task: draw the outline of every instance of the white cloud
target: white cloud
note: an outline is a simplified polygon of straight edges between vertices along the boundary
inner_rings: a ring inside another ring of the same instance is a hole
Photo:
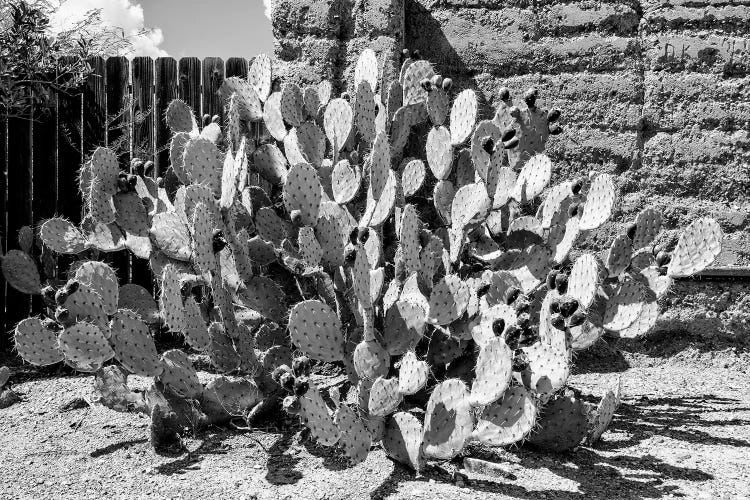
[[[263,0],[265,8],[265,15],[270,19],[272,18],[273,4],[274,0]]]
[[[132,45],[132,56],[149,56],[153,57],[166,56],[167,52],[158,46],[165,40],[160,28],[146,29],[143,9],[140,4],[134,3],[130,0],[61,0],[60,6],[51,18],[52,31],[66,28],[83,18],[90,11],[98,8],[101,12],[101,21],[104,26],[122,29]]]

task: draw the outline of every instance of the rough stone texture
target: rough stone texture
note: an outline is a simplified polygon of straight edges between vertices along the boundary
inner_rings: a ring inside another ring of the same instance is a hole
[[[395,72],[401,48],[419,49],[441,74],[452,77],[459,88],[475,88],[482,102],[481,117],[491,118],[498,88],[507,86],[518,104],[524,90],[533,85],[540,90],[541,106],[562,108],[564,133],[549,140],[547,149],[557,167],[554,180],[592,170],[617,174],[621,200],[615,216],[617,224],[631,219],[646,205],[661,207],[668,228],[682,227],[698,216],[712,216],[720,222],[729,240],[717,264],[724,267],[750,266],[750,0],[535,0],[279,0],[287,5],[283,20],[275,21],[276,36],[304,39],[314,33],[339,42],[336,58],[323,51],[308,60],[305,50],[289,60],[292,74],[313,74],[319,67],[334,66],[335,81],[349,76],[360,50],[369,45],[387,58],[386,67]],[[733,335],[750,333],[750,312],[746,312],[750,288],[739,283],[680,283],[670,303],[659,327]],[[585,246],[599,250],[620,228],[611,223],[587,239]],[[302,23],[302,10],[313,22]],[[341,17],[335,20],[329,13],[338,12]]]
[[[400,62],[400,55],[404,42],[404,9],[403,0],[277,0],[273,13],[273,27],[277,63],[276,74],[284,80],[305,84],[313,84],[325,79],[331,80],[339,91],[353,92],[354,88],[344,89],[343,84],[351,82],[350,74],[362,49],[369,47],[375,50],[387,83],[397,75]]]

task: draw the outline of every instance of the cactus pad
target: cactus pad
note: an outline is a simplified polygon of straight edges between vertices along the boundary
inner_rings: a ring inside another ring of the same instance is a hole
[[[280,142],[284,140],[287,134],[287,130],[281,110],[281,92],[274,92],[266,100],[263,111],[263,119],[266,127],[273,138]]]
[[[552,171],[552,165],[549,157],[543,154],[538,154],[529,159],[525,164],[517,178],[512,197],[522,203],[527,203],[540,195],[550,182]]]
[[[399,381],[395,378],[385,379],[387,378],[378,377],[370,388],[368,408],[370,413],[375,416],[386,416],[394,412],[398,407],[402,400],[402,396],[399,390]]]
[[[167,389],[176,395],[188,399],[194,399],[199,397],[202,392],[203,388],[198,379],[197,373],[186,353],[176,349],[164,352],[161,357],[162,372],[157,378]]]
[[[377,114],[375,96],[373,92],[373,88],[368,81],[364,80],[358,84],[354,108],[355,124],[361,138],[367,143],[374,141],[376,134],[376,116]]]
[[[402,187],[404,196],[407,198],[417,193],[424,183],[426,175],[426,171],[423,161],[416,159],[412,159],[408,161],[404,161],[400,170]]]
[[[424,430],[424,452],[426,457],[442,460],[450,460],[462,450],[474,427],[474,423],[471,411],[469,392],[462,381],[455,379],[449,379],[438,385],[433,391],[428,402],[425,415]]]
[[[400,363],[398,381],[398,391],[403,395],[410,395],[415,394],[425,386],[428,380],[429,374],[429,367],[426,362],[418,360],[414,351],[407,351],[402,357]]]
[[[110,266],[105,263],[96,261],[86,261],[79,265],[76,270],[74,279],[90,288],[101,297],[105,313],[111,315],[117,313],[119,298],[119,290],[117,276],[114,270]]]
[[[110,342],[113,348],[115,358],[131,373],[144,376],[157,376],[161,374],[162,368],[161,362],[148,326],[132,311],[119,310],[112,320]]]
[[[296,210],[301,211],[301,223],[304,225],[313,226],[317,222],[320,205],[322,197],[322,190],[317,172],[311,165],[304,163],[300,163],[291,168],[287,176],[284,186],[283,198],[285,206],[289,212]]]
[[[305,394],[300,397],[300,416],[304,423],[310,430],[312,436],[321,444],[325,446],[333,446],[338,441],[340,433],[330,414],[329,410],[319,391],[316,387],[311,386]]]
[[[167,125],[173,134],[183,132],[188,133],[197,132],[198,127],[192,109],[183,100],[175,99],[168,104],[165,116]]]
[[[637,250],[651,244],[661,230],[662,224],[662,215],[659,210],[652,208],[646,208],[639,213],[635,221],[636,229],[633,239],[633,248]]]
[[[260,54],[254,58],[248,72],[248,81],[253,87],[258,97],[262,101],[266,101],[271,92],[272,80],[272,66],[271,59],[265,54]]]
[[[358,89],[363,81],[367,82],[372,90],[375,91],[378,83],[378,63],[376,54],[372,49],[368,48],[362,51],[355,66],[354,77],[354,88]]]
[[[451,109],[450,124],[450,136],[452,145],[457,146],[467,141],[473,132],[477,117],[478,111],[478,104],[476,95],[474,91],[470,89],[466,89],[459,93],[456,98]]]
[[[644,304],[644,289],[640,282],[633,280],[629,280],[620,284],[608,301],[604,315],[604,327],[610,330],[619,331],[630,326],[639,316]]]
[[[542,409],[538,423],[538,427],[530,436],[529,441],[540,448],[556,452],[563,452],[574,448],[579,445],[586,435],[587,415],[583,402],[570,394],[561,394],[556,396]]]
[[[357,464],[365,461],[369,452],[371,444],[371,436],[367,428],[355,411],[351,409],[348,405],[342,404],[338,408],[334,416],[334,422],[340,432],[338,443],[343,449],[345,454],[349,459],[351,464]]]
[[[62,352],[59,348],[57,338],[54,331],[45,327],[39,318],[33,317],[22,321],[16,326],[14,336],[16,350],[23,360],[35,366],[48,366],[62,361],[64,357]]]
[[[40,235],[45,245],[54,252],[61,254],[69,254],[73,255],[78,254],[84,251],[88,248],[88,241],[78,228],[65,219],[61,218],[52,218],[44,222],[40,229]]]
[[[58,338],[59,349],[63,353],[65,361],[78,371],[91,372],[97,371],[105,362],[113,357],[114,353],[101,330],[95,325],[81,322],[65,329]]]
[[[289,325],[292,341],[298,348],[311,357],[323,361],[336,361],[344,358],[344,340],[340,320],[329,306],[322,302],[315,300],[299,302],[291,311],[289,319]]]
[[[421,471],[425,464],[425,459],[423,451],[423,440],[422,442],[423,430],[422,425],[414,415],[404,412],[400,412],[393,415],[388,421],[383,441],[383,445],[388,456],[403,464],[408,466],[417,471]]]
[[[446,275],[433,289],[430,297],[429,306],[429,318],[430,322],[438,325],[446,325],[456,320],[465,312],[469,302],[470,294],[469,290],[465,283],[456,275]]]
[[[2,273],[10,286],[23,293],[30,294],[37,294],[41,293],[41,279],[36,264],[31,256],[19,250],[10,250],[4,256],[0,256],[1,262]]]
[[[599,227],[611,217],[616,195],[614,183],[610,174],[599,174],[594,179],[589,189],[580,219],[580,228],[582,231],[595,229]]]
[[[501,337],[496,337],[488,341],[480,350],[475,369],[476,377],[471,388],[470,402],[474,406],[486,406],[500,398],[509,386],[512,374],[513,353]]]
[[[571,269],[569,279],[567,293],[578,301],[581,307],[585,309],[589,307],[593,301],[599,284],[599,272],[597,260],[592,254],[583,254],[576,259]]]
[[[513,386],[508,389],[500,400],[485,407],[479,416],[476,428],[473,433],[473,437],[485,445],[494,446],[507,446],[518,442],[528,435],[536,424],[537,416],[537,405],[531,394],[522,386]]]
[[[298,127],[304,122],[305,118],[304,96],[299,86],[293,83],[288,83],[282,87],[280,106],[282,117],[286,123],[293,127]]]
[[[265,179],[273,184],[279,185],[284,183],[288,170],[286,158],[279,148],[273,144],[265,144],[256,149],[253,153],[253,165],[257,172]]]
[[[426,325],[427,307],[406,299],[397,301],[386,309],[383,339],[386,350],[392,355],[402,354],[415,347],[418,342],[422,337]]]
[[[671,277],[679,277],[690,276],[703,270],[712,264],[721,251],[723,233],[718,223],[712,219],[702,218],[695,221],[684,229],[672,254],[667,273]]]
[[[361,183],[361,172],[357,166],[352,166],[348,160],[340,160],[335,166],[332,173],[331,181],[331,185],[335,201],[340,204],[346,204],[353,200],[359,191]]]
[[[327,136],[336,153],[344,147],[351,132],[353,123],[353,112],[351,107],[347,101],[340,98],[330,100],[327,106],[324,115],[324,129]]]
[[[426,149],[426,155],[429,167],[437,179],[441,180],[445,179],[450,175],[453,161],[453,149],[450,143],[451,136],[449,131],[444,126],[431,128],[427,138]]]

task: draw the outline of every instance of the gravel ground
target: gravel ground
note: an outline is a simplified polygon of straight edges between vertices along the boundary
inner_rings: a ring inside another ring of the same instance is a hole
[[[468,473],[468,484],[454,484],[449,474],[460,462],[431,468],[419,477],[389,460],[381,449],[374,449],[365,463],[348,469],[324,448],[298,441],[294,428],[284,433],[272,428],[243,433],[218,430],[187,440],[188,452],[172,456],[156,455],[147,441],[148,421],[144,416],[116,413],[98,406],[60,411],[60,407],[74,399],[91,395],[91,377],[15,373],[15,379],[29,378],[14,387],[24,400],[0,412],[0,498],[194,498],[301,499],[418,498],[435,499],[520,498],[591,498],[614,499],[679,497],[686,498],[750,498],[750,354],[743,348],[663,338],[620,345],[621,350],[604,345],[579,358],[572,385],[595,397],[622,375],[624,400],[609,431],[593,449],[584,447],[563,455],[542,454],[524,447],[492,454],[512,478]]]

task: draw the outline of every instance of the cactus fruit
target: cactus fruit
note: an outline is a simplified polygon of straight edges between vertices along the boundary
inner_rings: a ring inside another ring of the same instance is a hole
[[[43,222],[39,228],[43,265],[36,263],[35,227],[20,232],[19,247],[2,256],[2,271],[10,285],[25,293],[42,294],[43,315],[22,321],[15,328],[15,345],[20,357],[37,366],[64,362],[83,372],[97,371],[95,385],[103,403],[122,412],[131,407],[152,415],[152,441],[158,445],[177,438],[181,429],[243,417],[251,423],[259,410],[277,404],[303,421],[319,444],[337,447],[353,465],[365,459],[372,443],[382,440],[387,455],[419,471],[430,460],[452,460],[473,440],[492,446],[507,446],[527,440],[558,451],[596,440],[610,423],[615,399],[608,394],[596,412],[588,414],[580,400],[566,390],[575,352],[595,344],[603,334],[628,338],[645,335],[658,321],[659,303],[674,279],[702,271],[716,259],[724,236],[715,220],[699,219],[682,232],[675,247],[656,247],[665,221],[655,208],[645,208],[601,256],[576,250],[578,240],[600,241],[590,235],[613,216],[617,191],[613,176],[603,173],[550,185],[557,176],[553,159],[543,152],[548,137],[560,132],[560,110],[543,110],[541,94],[532,88],[515,107],[507,89],[499,89],[495,118],[477,123],[479,108],[474,90],[454,92],[452,79],[441,76],[415,51],[406,55],[398,80],[386,85],[375,51],[366,49],[357,62],[350,94],[333,95],[331,81],[303,88],[274,79],[269,57],[256,57],[247,76],[224,79],[221,94],[227,106],[226,127],[208,115],[199,131],[193,110],[180,100],[170,103],[164,118],[172,133],[164,183],[154,182],[143,159],[121,168],[115,153],[98,147],[80,170],[79,188],[84,199],[84,223],[77,225],[58,217]],[[157,282],[158,304],[148,290],[132,283],[119,287],[114,268],[94,260],[99,253],[121,250],[148,261]],[[223,373],[204,386],[187,354],[177,348],[159,355],[153,337],[159,329],[172,331]],[[320,385],[319,362],[345,372],[355,390],[349,395]],[[77,256],[66,284],[57,282],[48,265],[50,253]],[[154,379],[146,396],[128,389],[125,371]]]

